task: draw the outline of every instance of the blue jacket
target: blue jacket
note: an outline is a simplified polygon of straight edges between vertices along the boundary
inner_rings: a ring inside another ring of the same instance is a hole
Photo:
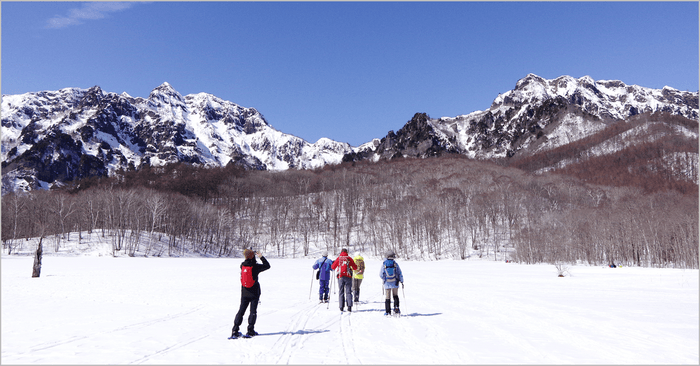
[[[398,288],[398,284],[399,282],[403,283],[404,279],[403,278],[402,272],[398,264],[392,259],[386,259],[382,264],[380,270],[380,276],[383,282],[384,288],[385,289]],[[386,277],[385,266],[389,267],[394,263],[396,270],[396,277],[398,281],[391,281],[387,282]]]
[[[330,276],[331,266],[333,262],[333,260],[326,257],[323,257],[319,259],[313,264],[313,269],[321,269],[319,279],[322,280],[329,280]],[[325,265],[324,263],[325,260]]]

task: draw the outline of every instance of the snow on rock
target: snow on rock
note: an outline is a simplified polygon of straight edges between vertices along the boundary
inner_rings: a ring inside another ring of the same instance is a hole
[[[28,190],[40,188],[30,168],[42,151],[32,152],[32,157],[26,155],[33,145],[41,142],[52,147],[54,151],[65,150],[66,135],[77,147],[71,147],[71,155],[93,155],[107,174],[112,174],[119,169],[138,168],[146,164],[156,166],[177,162],[185,162],[203,166],[224,166],[233,161],[251,169],[282,170],[292,168],[310,168],[339,163],[344,155],[353,150],[349,144],[323,139],[313,144],[295,136],[276,131],[255,108],[246,108],[206,93],[201,93],[183,96],[166,82],[153,89],[148,98],[134,98],[125,93],[118,94],[105,92],[96,86],[89,89],[71,88],[18,95],[4,95],[2,101],[2,161],[11,168],[3,170],[3,194],[15,190]],[[52,165],[68,166],[66,179],[81,178],[77,175],[78,167],[65,162],[62,154],[40,157],[46,162],[50,184],[58,177],[51,174]],[[4,176],[12,170],[14,178]]]
[[[153,89],[147,98],[132,97],[126,93],[116,94],[103,91],[97,86],[87,89],[70,88],[17,95],[4,95],[2,99],[2,130],[3,194],[15,190],[39,189],[35,161],[43,161],[42,180],[48,184],[82,177],[85,162],[79,157],[91,155],[90,170],[107,176],[120,169],[137,169],[146,165],[155,166],[178,162],[211,167],[239,164],[249,169],[274,170],[317,168],[329,164],[366,159],[373,161],[396,156],[435,156],[445,153],[458,153],[474,159],[508,158],[518,154],[531,154],[564,145],[597,133],[609,123],[621,121],[642,113],[664,112],[698,120],[698,94],[680,91],[674,88],[652,89],[613,80],[595,80],[589,76],[579,77],[563,76],[549,80],[532,73],[517,81],[514,89],[498,95],[488,109],[454,117],[435,119],[413,117],[397,134],[373,140],[354,148],[347,144],[323,138],[312,144],[300,138],[274,129],[256,109],[243,107],[207,93],[182,95],[166,82]]]
[[[578,78],[563,76],[549,80],[531,73],[517,82],[514,89],[498,95],[489,109],[455,117],[445,117],[428,121],[439,136],[467,156],[480,159],[503,158],[532,147],[530,154],[558,147],[595,134],[614,121],[621,121],[642,113],[666,112],[693,120],[698,120],[698,94],[680,91],[669,87],[654,89],[631,85],[615,80],[594,80],[589,76]]]
[[[527,102],[532,103],[553,99],[560,97],[579,105],[592,113],[617,119],[623,119],[644,112],[667,111],[682,115],[690,119],[698,119],[697,93],[684,92],[668,87],[659,90],[635,85],[627,85],[621,81],[615,80],[603,80],[595,81],[589,75],[577,79],[570,76],[562,76],[555,79],[547,80],[532,73],[517,82],[515,89],[499,95],[492,104],[492,108],[502,105],[514,105]]]

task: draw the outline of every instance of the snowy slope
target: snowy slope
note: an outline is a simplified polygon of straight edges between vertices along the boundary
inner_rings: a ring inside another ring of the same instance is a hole
[[[531,153],[554,148],[582,139],[598,132],[614,121],[621,121],[642,113],[665,112],[694,120],[698,119],[698,93],[684,92],[667,86],[660,90],[627,84],[616,80],[594,80],[587,75],[577,79],[570,76],[562,76],[555,79],[545,79],[531,73],[517,82],[515,88],[496,97],[489,109],[455,117],[445,117],[431,121],[432,126],[445,141],[453,140],[456,147],[463,153],[474,158],[507,157],[508,153],[527,149],[531,145],[538,145]],[[546,142],[539,142],[538,131],[543,131]],[[480,138],[479,134],[486,136],[492,138]]]
[[[665,113],[652,122],[667,123],[662,119],[677,115],[695,122],[698,118],[698,93],[684,92],[668,87],[654,89],[633,85],[627,85],[621,81],[602,80],[596,81],[587,76],[576,79],[570,76],[563,76],[549,80],[530,74],[517,82],[514,89],[498,95],[488,109],[454,117],[430,118],[424,113],[418,113],[397,132],[390,131],[385,137],[357,147],[352,153],[343,157],[347,161],[390,159],[398,156],[409,157],[425,157],[457,153],[476,159],[501,159],[516,156],[529,156],[575,142],[595,134],[614,124],[623,123],[636,116]],[[672,126],[667,132],[687,139],[697,135],[697,128],[674,131]],[[605,154],[610,154],[620,150],[605,150]],[[697,161],[697,152],[691,159]]]
[[[635,116],[660,112],[698,121],[698,94],[670,88],[653,89],[611,80],[594,80],[587,76],[575,79],[569,75],[547,80],[531,73],[517,82],[514,89],[498,95],[488,109],[459,116],[434,119],[419,113],[395,134],[391,132],[382,139],[374,139],[357,147],[323,138],[312,144],[300,138],[274,129],[257,110],[240,106],[207,93],[182,96],[167,82],[155,88],[147,98],[104,92],[97,86],[86,90],[73,88],[18,95],[4,95],[2,101],[2,138],[3,192],[51,187],[76,178],[109,175],[120,169],[137,169],[146,165],[158,166],[179,161],[202,166],[223,166],[233,163],[252,169],[283,170],[293,168],[314,168],[346,161],[387,159],[399,156],[424,157],[455,153],[478,159],[496,159],[532,155],[578,141],[599,132],[612,124],[622,123]],[[667,132],[686,138],[697,136],[697,128]],[[597,149],[609,155],[630,143],[608,145],[613,149]],[[697,161],[697,152],[684,159],[690,164]],[[675,159],[675,151],[667,159]],[[660,119],[652,123],[666,123]]]
[[[531,73],[517,82],[515,89],[499,95],[492,104],[491,109],[505,110],[509,106],[520,105],[524,103],[536,104],[544,101],[562,97],[574,104],[581,105],[592,114],[617,119],[623,119],[640,113],[664,110],[693,119],[698,117],[697,102],[697,93],[683,92],[668,86],[661,89],[655,89],[632,85],[626,85],[623,81],[613,80],[602,80],[594,81],[589,75],[577,79],[570,76],[562,76],[555,79],[545,79]]]
[[[193,258],[130,258],[45,256],[41,278],[31,278],[32,257],[2,256],[2,364],[544,364],[695,364],[699,363],[698,270],[573,266],[566,277],[558,278],[552,265],[525,265],[486,261],[405,262],[399,259],[405,278],[405,289],[399,293],[403,318],[384,318],[379,276],[380,260],[366,256],[367,274],[361,288],[361,304],[341,317],[335,293],[329,307],[316,303],[317,281],[312,280],[314,258],[284,259],[269,257],[272,268],[260,275],[262,294],[256,329],[261,334],[255,339],[227,340],[239,302],[239,259]]]
[[[240,106],[206,93],[183,96],[166,82],[154,89],[146,99],[122,94],[104,92],[98,87],[87,89],[68,88],[53,92],[43,92],[2,96],[2,132],[3,192],[18,189],[27,190],[85,176],[113,174],[118,169],[137,169],[145,164],[156,166],[177,162],[184,162],[205,166],[224,166],[232,162],[254,169],[282,170],[292,168],[312,168],[339,163],[345,153],[352,151],[350,145],[323,138],[312,144],[300,138],[274,129],[257,110]]]

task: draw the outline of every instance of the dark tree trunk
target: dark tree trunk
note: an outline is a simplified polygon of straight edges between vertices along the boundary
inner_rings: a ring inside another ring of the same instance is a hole
[[[40,277],[41,268],[41,264],[43,251],[43,247],[42,243],[43,239],[43,235],[39,241],[38,247],[35,253],[33,268],[32,277]]]

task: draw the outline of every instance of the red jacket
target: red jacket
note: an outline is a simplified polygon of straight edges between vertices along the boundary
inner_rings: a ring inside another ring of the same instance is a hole
[[[352,270],[357,270],[357,266],[352,258],[353,257],[350,257],[346,251],[342,251],[339,256],[333,263],[331,267],[334,270],[339,267],[340,263],[340,260],[347,258],[349,261],[350,268],[354,269]],[[348,275],[347,273],[338,273],[337,277],[340,278],[341,276],[346,277],[352,277],[352,274]]]

